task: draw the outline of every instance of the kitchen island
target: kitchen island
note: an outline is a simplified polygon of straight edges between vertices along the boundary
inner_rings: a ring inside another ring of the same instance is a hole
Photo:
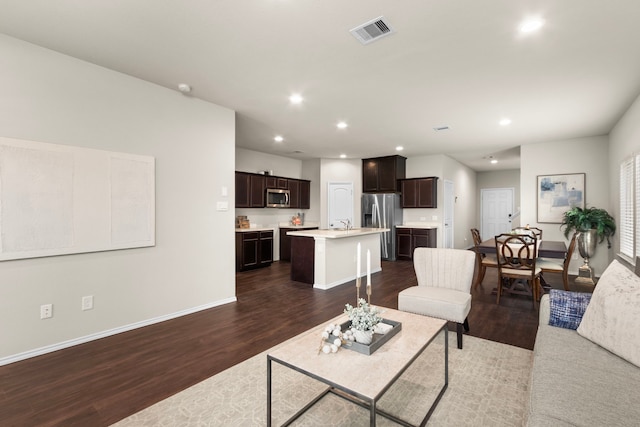
[[[338,230],[334,229],[294,231],[286,233],[291,237],[291,280],[312,284],[314,288],[323,289],[328,289],[356,279],[356,264],[357,244],[361,243],[361,276],[365,276],[367,263],[366,259],[367,251],[370,251],[371,267],[371,273],[381,271],[380,234],[390,230],[382,228],[360,228],[347,230]],[[362,280],[362,287],[366,286],[366,279]]]

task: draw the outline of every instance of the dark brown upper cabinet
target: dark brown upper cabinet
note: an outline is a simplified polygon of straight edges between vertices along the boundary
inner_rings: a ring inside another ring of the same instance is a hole
[[[299,209],[310,209],[310,181],[304,180],[300,180],[299,182],[300,204]]]
[[[288,189],[290,192],[290,208],[294,208],[296,209],[300,208],[300,184],[299,186],[300,181],[292,179],[288,179]]]
[[[397,192],[401,190],[398,187],[398,180],[406,177],[406,157],[397,155],[365,159],[362,160],[362,169],[363,193],[374,193]]]
[[[235,172],[235,207],[256,208],[261,208],[265,206],[265,177],[262,175],[239,172]]]
[[[291,197],[290,208],[301,209],[310,209],[310,181],[288,178],[243,172],[235,171],[235,178],[236,187],[235,194],[235,208],[265,208],[265,196],[267,188],[284,189],[288,189]]]
[[[402,196],[402,208],[437,208],[437,177],[426,177],[424,178],[416,178],[400,180],[400,184]]]
[[[266,188],[275,189],[289,189],[289,185],[288,183],[289,179],[280,177],[270,176],[266,176]]]

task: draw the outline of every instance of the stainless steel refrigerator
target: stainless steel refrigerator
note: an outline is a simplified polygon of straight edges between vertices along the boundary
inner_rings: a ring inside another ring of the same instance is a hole
[[[381,240],[381,259],[395,261],[396,259],[396,232],[395,225],[402,225],[402,210],[400,200],[400,195],[396,193],[382,193],[380,194],[366,193],[362,195],[362,227],[387,228],[391,230],[380,234]]]

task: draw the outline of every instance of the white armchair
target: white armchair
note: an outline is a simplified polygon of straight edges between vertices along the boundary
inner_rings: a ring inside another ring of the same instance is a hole
[[[471,307],[471,297],[470,290],[473,279],[475,263],[475,255],[472,251],[457,249],[429,248],[416,248],[414,254],[414,264],[418,285],[401,291],[398,296],[398,310],[415,313],[438,318],[457,323],[457,348],[462,349],[462,326],[467,332],[469,328],[467,317]]]

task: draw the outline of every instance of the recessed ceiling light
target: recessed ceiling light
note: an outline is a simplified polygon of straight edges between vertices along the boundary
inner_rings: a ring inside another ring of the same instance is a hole
[[[339,122],[338,122],[336,126],[340,129],[344,129],[348,127],[348,124],[346,122],[342,121],[341,121]]]
[[[347,155],[345,154],[340,154],[340,158],[344,158],[343,159],[347,157]]]
[[[496,159],[491,159],[490,162],[492,164],[497,164],[498,162],[498,160]]]
[[[285,139],[282,136],[278,135],[277,134],[274,138],[275,141],[277,142],[281,142]]]
[[[502,118],[499,122],[500,126],[507,126],[511,124],[511,119],[504,117],[506,118]]]
[[[530,33],[534,32],[538,30],[544,25],[544,21],[542,19],[538,18],[531,18],[526,20],[520,25],[519,29],[521,33]]]
[[[396,149],[396,151],[402,151],[404,148],[402,146],[398,146],[394,149]]]
[[[290,102],[293,104],[298,104],[302,103],[303,99],[303,98],[300,94],[294,93],[289,98]]]
[[[185,94],[191,93],[192,89],[189,84],[183,83],[182,83],[178,85],[178,87],[179,91]]]

